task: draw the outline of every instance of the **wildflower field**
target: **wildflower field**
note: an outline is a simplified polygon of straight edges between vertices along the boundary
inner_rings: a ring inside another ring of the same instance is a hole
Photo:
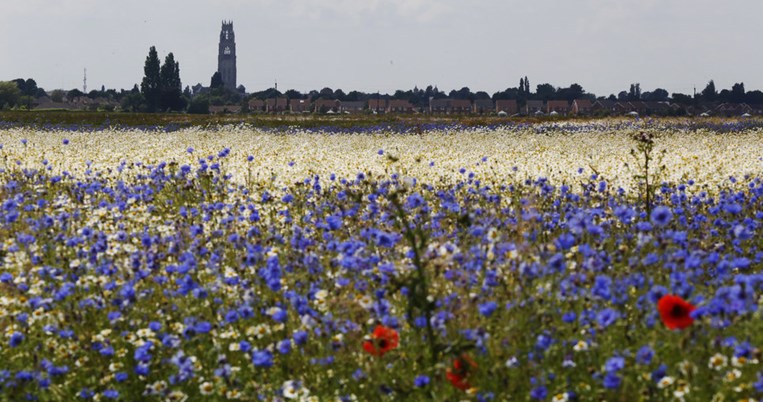
[[[733,122],[699,127],[675,121],[597,121],[476,127],[372,128],[359,131],[293,128],[258,129],[242,125],[172,130],[115,128],[85,129],[6,126],[0,134],[0,400],[244,401],[508,400],[531,401],[734,401],[763,399],[763,327],[760,310],[763,293],[763,130],[754,124]]]

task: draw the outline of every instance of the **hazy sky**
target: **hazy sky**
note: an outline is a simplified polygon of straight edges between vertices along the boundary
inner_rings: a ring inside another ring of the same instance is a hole
[[[233,19],[237,45],[238,82],[251,92],[272,87],[276,78],[280,91],[292,88],[302,91],[327,87],[372,92],[435,85],[446,91],[463,87],[491,92],[517,86],[520,77],[528,75],[532,88],[545,81],[559,87],[578,82],[588,91],[605,96],[628,88],[630,82],[639,82],[643,91],[661,87],[671,92],[691,93],[695,85],[699,91],[713,78],[718,89],[730,87],[734,82],[744,81],[746,89],[763,89],[763,0],[305,0],[0,0],[0,80],[32,77],[45,89],[82,87],[83,68],[87,68],[88,88],[130,88],[141,80],[148,47],[155,45],[162,59],[170,51],[180,63],[182,84],[208,83],[217,66],[217,45],[222,19]]]

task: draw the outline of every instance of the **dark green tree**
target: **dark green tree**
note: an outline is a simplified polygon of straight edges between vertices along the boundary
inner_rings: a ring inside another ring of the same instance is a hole
[[[75,88],[67,92],[67,99],[70,101],[74,100],[73,99],[85,96],[85,94],[81,91]]]
[[[63,102],[63,99],[66,94],[64,90],[58,89],[57,89],[52,91],[51,96],[51,100],[54,102]]]
[[[141,91],[146,103],[146,110],[149,112],[155,112],[159,109],[161,100],[161,85],[160,62],[155,47],[152,46],[146,59],[144,67],[144,76],[141,85]]]
[[[164,111],[168,110],[175,111],[179,111],[185,109],[186,103],[182,95],[182,86],[179,73],[179,63],[175,61],[173,53],[170,52],[166,57],[164,63],[161,67],[160,72],[160,90],[161,94],[160,101],[160,109]]]
[[[632,101],[636,101],[641,99],[641,94],[640,83],[630,84],[630,88],[628,93],[627,100]]]
[[[718,95],[715,85],[713,80],[710,80],[704,90],[701,92],[702,98],[705,101],[711,102],[715,101]]]
[[[209,114],[209,101],[204,97],[197,97],[192,99],[188,108],[188,113],[193,114]]]
[[[534,98],[538,100],[546,100],[554,99],[556,94],[556,89],[551,84],[545,83],[544,84],[540,84],[536,86],[536,93]]]
[[[653,101],[662,102],[667,101],[669,97],[669,94],[666,89],[658,88],[648,94],[644,93],[644,96],[645,100],[649,101]]]
[[[22,94],[16,83],[12,81],[6,82],[0,81],[0,109],[14,106],[19,100]]]
[[[689,105],[693,103],[693,99],[691,95],[688,95],[680,93],[674,93],[671,95],[673,102],[684,105]]]
[[[303,96],[302,95],[299,91],[293,89],[289,89],[284,93],[287,98],[292,99],[302,99]]]
[[[142,111],[145,105],[145,99],[141,92],[130,92],[122,98],[121,105],[122,110],[128,112],[138,112]]]
[[[736,83],[732,86],[731,93],[731,102],[741,103],[745,102],[745,98],[746,92],[744,87],[744,83]]]
[[[216,72],[212,75],[211,79],[210,86],[211,89],[222,88],[224,85],[220,72]]]
[[[763,93],[759,90],[756,90],[752,91],[746,92],[745,97],[745,102],[751,104],[763,104]]]

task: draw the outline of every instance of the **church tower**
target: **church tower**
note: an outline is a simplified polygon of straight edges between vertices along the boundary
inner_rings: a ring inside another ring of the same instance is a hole
[[[218,55],[218,71],[220,74],[225,87],[232,90],[235,90],[237,86],[236,81],[236,52],[235,39],[232,21],[227,22],[223,20],[220,36]]]

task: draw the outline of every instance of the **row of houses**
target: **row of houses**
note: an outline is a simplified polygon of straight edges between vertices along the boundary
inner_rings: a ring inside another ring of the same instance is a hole
[[[740,116],[746,114],[763,114],[763,106],[731,103],[705,104],[688,107],[667,102],[598,100],[578,99],[572,101],[560,100],[529,100],[521,104],[516,100],[502,100],[480,99],[473,101],[461,99],[431,99],[428,105],[424,107],[413,104],[407,100],[389,99],[372,99],[365,101],[344,101],[324,99],[311,100],[307,99],[289,99],[284,97],[263,100],[253,99],[248,102],[249,112],[278,113],[324,113],[333,114],[376,113],[419,113],[442,114],[494,114],[510,116],[515,115],[646,115],[669,115],[685,113],[695,115]],[[227,112],[235,113],[241,111],[239,106],[210,106],[210,113]]]

